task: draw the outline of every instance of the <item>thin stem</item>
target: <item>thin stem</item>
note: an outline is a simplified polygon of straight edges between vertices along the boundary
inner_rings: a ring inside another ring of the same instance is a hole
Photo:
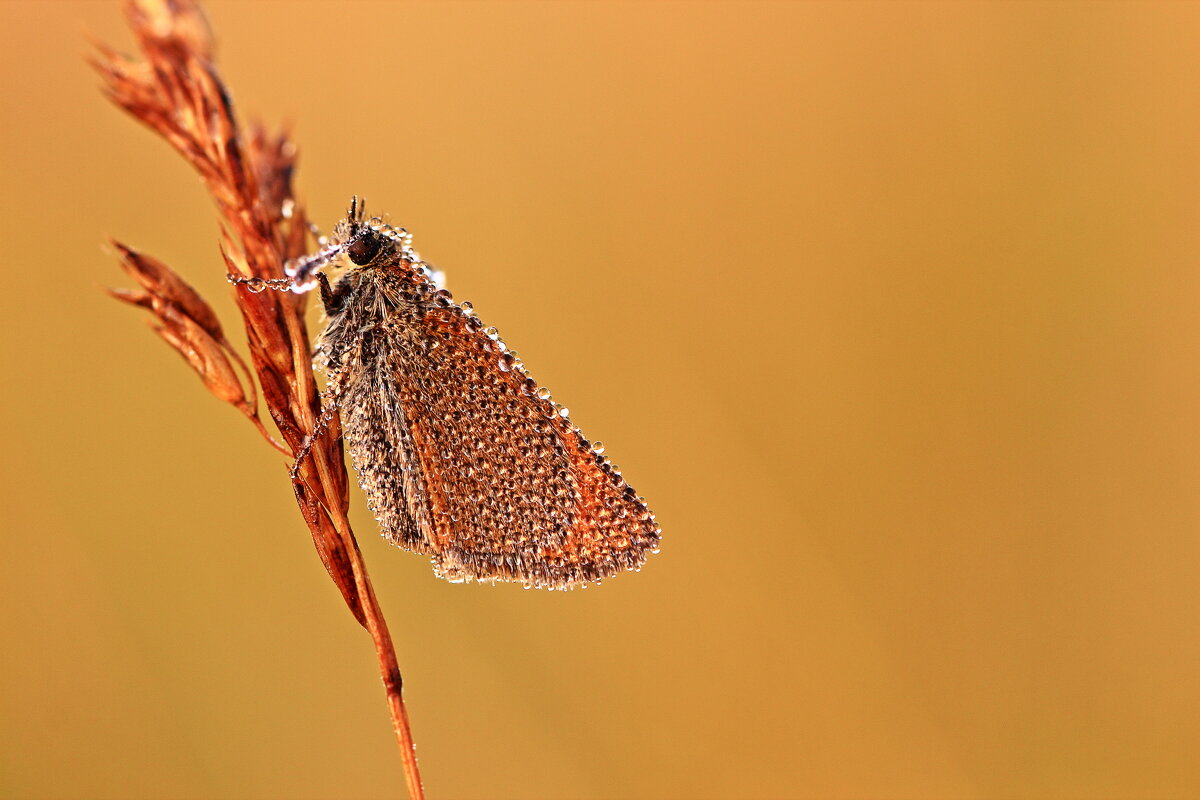
[[[344,498],[332,497],[323,491],[321,495],[334,501],[324,504],[349,559],[358,598],[362,607],[365,625],[375,645],[393,728],[399,748],[407,787],[410,800],[424,800],[424,792],[416,757],[415,745],[402,692],[403,681],[393,643],[369,577],[366,566],[349,522]],[[337,485],[333,477],[326,450],[313,448],[312,455],[322,490]],[[303,366],[297,364],[297,377],[304,376],[299,382],[305,395],[312,396],[316,388],[306,357]],[[295,341],[307,341],[300,331],[299,317],[287,315],[287,326]],[[302,412],[305,426],[312,432],[318,423],[311,413],[312,406],[305,403]]]
[[[327,509],[349,557],[359,599],[362,603],[366,627],[374,642],[393,726],[400,752],[407,787],[410,800],[424,800],[424,792],[416,757],[415,745],[402,692],[403,683],[393,643],[374,591],[363,559],[342,504],[335,503]],[[324,452],[316,452],[314,458],[322,483],[328,486],[328,465]]]
[[[411,731],[408,714],[402,692],[402,679],[394,646],[356,543],[351,536],[348,544],[354,576],[362,597],[366,598],[364,609],[369,631],[375,644],[394,732],[400,751],[405,778],[411,800],[424,800],[424,793],[416,756],[415,744]],[[342,527],[339,521],[337,526],[340,533]]]
[[[283,203],[294,203],[290,184],[295,155],[285,138],[271,139],[260,129],[247,136],[237,123],[228,92],[212,64],[212,34],[195,0],[128,0],[128,16],[145,61],[133,61],[102,45],[92,63],[105,80],[104,92],[117,104],[165,138],[201,175],[223,218],[221,252],[229,272],[265,287],[288,281],[280,269],[286,257],[300,257],[307,227],[298,205],[290,216],[282,213]],[[250,348],[253,373],[220,334],[212,308],[170,269],[158,263],[138,273],[143,290],[112,293],[115,298],[147,308],[160,317],[163,337],[181,352],[214,393],[238,407],[272,445],[285,454],[296,454],[322,414],[300,300],[237,291],[237,301]],[[393,727],[400,750],[410,800],[424,800],[394,647],[348,519],[347,476],[334,426],[303,469],[293,488],[319,554],[355,617],[370,633],[377,653]],[[287,447],[269,435],[258,414],[258,390],[262,390],[264,403]],[[241,387],[236,368],[244,372],[249,391]],[[328,258],[334,251],[326,246],[318,256]]]

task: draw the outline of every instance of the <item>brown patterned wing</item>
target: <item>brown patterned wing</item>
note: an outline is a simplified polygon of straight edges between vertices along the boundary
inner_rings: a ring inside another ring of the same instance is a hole
[[[494,332],[440,294],[440,306],[429,304],[399,312],[385,335],[392,338],[372,374],[363,377],[367,419],[386,420],[387,430],[348,432],[348,438],[375,435],[402,445],[385,469],[395,470],[391,478],[381,477],[374,465],[358,465],[361,479],[402,481],[404,513],[375,510],[391,539],[402,546],[432,554],[436,573],[452,581],[519,581],[530,587],[569,588],[640,567],[659,544],[661,532],[651,511],[604,455],[596,451],[543,389],[539,388]]]
[[[394,544],[419,553],[432,553],[434,548],[417,521],[423,511],[418,501],[422,488],[417,480],[420,465],[415,461],[415,449],[400,406],[392,360],[374,361],[355,351],[346,371],[338,377],[347,387],[340,403],[344,437],[349,446],[360,485],[385,537]]]

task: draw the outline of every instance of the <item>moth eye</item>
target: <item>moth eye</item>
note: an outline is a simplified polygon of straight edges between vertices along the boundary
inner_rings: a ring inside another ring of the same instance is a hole
[[[359,266],[363,266],[369,263],[378,253],[381,246],[381,242],[379,236],[368,233],[355,239],[347,248],[346,252],[353,263]]]

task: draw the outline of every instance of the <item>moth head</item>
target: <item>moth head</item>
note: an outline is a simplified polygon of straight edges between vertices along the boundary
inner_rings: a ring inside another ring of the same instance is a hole
[[[360,224],[347,244],[345,251],[352,262],[358,266],[364,266],[370,263],[380,251],[385,241],[385,237],[383,233],[368,226]]]
[[[336,228],[334,234],[336,239],[341,241],[339,252],[345,252],[355,266],[365,266],[371,263],[382,251],[394,249],[397,243],[403,244],[396,231],[379,217],[365,218],[365,204],[356,196],[352,198],[347,216]]]

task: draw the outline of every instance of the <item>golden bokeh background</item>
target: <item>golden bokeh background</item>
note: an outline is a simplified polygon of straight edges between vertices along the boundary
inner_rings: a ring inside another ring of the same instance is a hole
[[[666,530],[663,549],[641,573],[567,595],[440,583],[425,561],[383,543],[355,493],[357,531],[397,642],[429,798],[1200,798],[1200,5],[1184,3],[211,3],[223,72],[242,116],[290,122],[302,153],[297,188],[326,229],[356,192],[414,233],[420,252],[446,269],[455,297],[471,300],[650,500]],[[130,46],[114,2],[0,3],[2,205],[6,244],[0,652],[0,795],[6,798],[385,798],[404,794],[372,649],[320,566],[288,488],[284,462],[147,330],[140,313],[104,298],[100,286],[128,284],[100,243],[108,233],[166,260],[195,282],[237,331],[209,201],[191,171],[161,141],[106,104],[82,60],[86,34]]]

